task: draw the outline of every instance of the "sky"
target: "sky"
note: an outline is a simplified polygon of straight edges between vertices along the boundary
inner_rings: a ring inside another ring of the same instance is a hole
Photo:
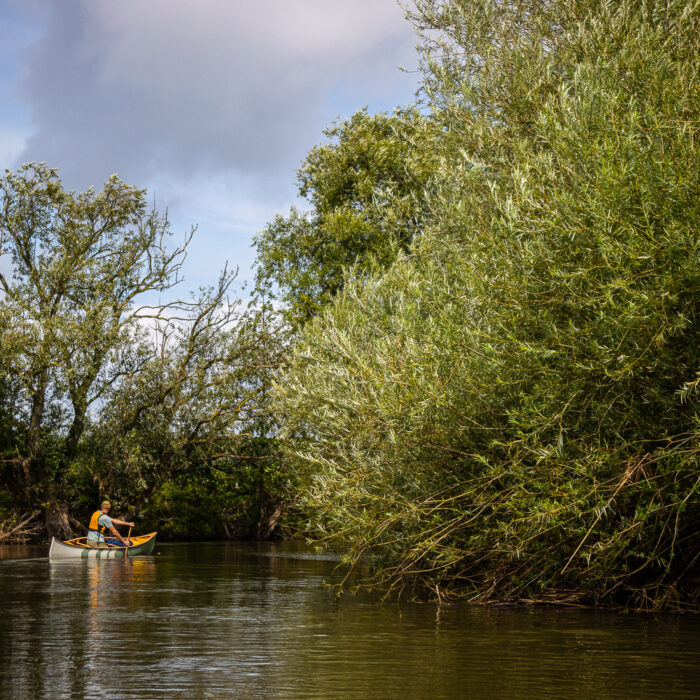
[[[396,0],[7,0],[0,0],[0,167],[13,169],[29,161],[43,161],[58,170],[65,187],[77,190],[101,186],[113,172],[130,184],[147,189],[159,212],[167,210],[178,242],[193,225],[198,227],[184,267],[185,280],[178,294],[214,283],[225,262],[240,269],[239,283],[253,280],[253,236],[278,213],[285,214],[296,200],[295,174],[309,148],[323,140],[322,129],[366,106],[373,113],[412,103],[417,86],[416,35]]]

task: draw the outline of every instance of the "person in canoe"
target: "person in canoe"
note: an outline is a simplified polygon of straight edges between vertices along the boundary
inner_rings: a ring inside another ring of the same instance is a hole
[[[120,525],[133,527],[134,523],[112,518],[108,515],[111,509],[111,505],[110,501],[106,500],[102,502],[100,509],[96,511],[92,515],[88,529],[87,544],[93,547],[105,546],[105,544],[112,544],[126,547],[131,545],[122,537],[115,527],[115,525]],[[104,538],[107,531],[111,532],[114,536],[113,538]]]

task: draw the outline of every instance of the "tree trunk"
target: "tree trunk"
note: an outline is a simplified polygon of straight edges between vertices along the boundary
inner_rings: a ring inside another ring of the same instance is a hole
[[[62,460],[62,466],[67,468],[77,455],[79,442],[85,427],[85,416],[86,408],[83,404],[74,405],[74,418],[67,437],[66,444],[65,453]]]
[[[61,540],[71,539],[74,535],[73,531],[70,524],[67,509],[65,505],[59,504],[56,500],[51,500],[45,508],[45,521],[48,538],[55,537]]]
[[[32,405],[28,435],[27,436],[27,444],[29,455],[32,460],[36,460],[38,456],[40,447],[40,433],[43,416],[45,398],[48,381],[48,369],[44,368],[40,373],[37,381],[37,385],[32,398]]]
[[[272,535],[277,525],[282,514],[282,510],[281,506],[276,506],[273,512],[268,516],[258,522],[258,540],[266,540]]]
[[[48,369],[44,368],[38,375],[35,391],[33,393],[29,427],[26,440],[28,454],[24,463],[23,475],[25,479],[23,490],[26,499],[33,507],[36,503],[36,495],[34,491],[36,484],[40,482],[46,478],[46,471],[40,454],[41,444],[41,432],[46,392],[48,384]]]

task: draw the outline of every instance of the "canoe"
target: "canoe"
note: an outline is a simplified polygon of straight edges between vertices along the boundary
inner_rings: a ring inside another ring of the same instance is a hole
[[[92,547],[87,544],[86,537],[81,537],[66,541],[62,541],[52,538],[49,554],[49,558],[53,560],[71,559],[75,560],[84,559],[124,559],[127,551],[129,558],[137,556],[150,555],[153,551],[155,545],[157,532],[129,538],[134,545],[128,548],[105,545],[98,547]]]

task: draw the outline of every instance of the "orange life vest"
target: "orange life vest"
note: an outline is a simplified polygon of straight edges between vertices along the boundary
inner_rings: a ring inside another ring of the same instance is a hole
[[[92,531],[98,532],[103,535],[108,529],[104,526],[100,526],[98,523],[98,519],[102,514],[102,510],[98,510],[94,512],[91,518],[88,529]]]

